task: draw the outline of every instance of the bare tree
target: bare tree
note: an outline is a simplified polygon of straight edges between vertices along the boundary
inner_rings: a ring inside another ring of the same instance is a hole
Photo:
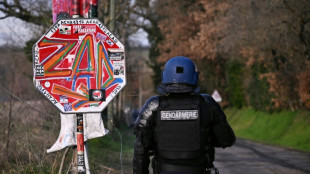
[[[4,15],[0,17],[0,19],[2,19],[10,17],[15,17],[27,22],[42,26],[49,27],[52,22],[51,4],[49,1],[45,0],[2,0],[2,2],[0,2],[0,10]]]

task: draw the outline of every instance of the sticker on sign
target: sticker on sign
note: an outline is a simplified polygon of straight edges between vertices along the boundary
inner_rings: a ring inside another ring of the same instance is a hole
[[[38,90],[59,109],[62,113],[78,113],[101,112],[108,104],[121,90],[126,84],[126,62],[124,46],[98,19],[63,19],[56,22],[36,43],[33,48],[33,81]]]

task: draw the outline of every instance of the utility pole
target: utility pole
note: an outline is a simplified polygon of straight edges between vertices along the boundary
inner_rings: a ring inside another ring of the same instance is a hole
[[[116,100],[112,101],[112,102],[108,107],[108,112],[107,119],[108,119],[107,123],[107,127],[109,130],[113,130],[111,129],[113,128],[111,122],[114,116],[115,112],[115,104],[119,103],[117,102],[118,97],[116,97]],[[109,13],[110,17],[110,21],[109,26],[110,31],[114,32],[115,30],[115,0],[110,0],[110,15]]]
[[[109,26],[111,31],[114,32],[115,30],[115,0],[110,0],[110,22]]]
[[[73,153],[72,168],[72,172],[73,174],[84,173],[82,174],[86,173],[85,169],[84,150],[84,138],[83,125],[82,128],[80,124],[84,125],[83,124],[83,114],[79,113],[81,114],[76,114],[77,121],[76,124],[77,125],[76,134],[77,146],[74,146],[73,149]],[[73,12],[72,17],[73,18],[80,18],[80,1],[78,0],[73,0],[72,3],[71,11]]]

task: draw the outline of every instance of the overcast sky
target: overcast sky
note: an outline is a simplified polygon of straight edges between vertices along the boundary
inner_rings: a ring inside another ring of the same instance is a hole
[[[34,34],[36,29],[34,29],[35,27],[28,24],[19,19],[11,17],[1,20],[0,21],[0,46],[7,44],[14,44],[15,46],[19,46],[23,47],[25,43],[26,42],[33,37]],[[145,33],[142,29],[137,32],[129,37],[129,40],[136,46],[147,46],[150,44],[149,43],[147,39],[147,33]],[[0,16],[4,16],[1,13],[0,11]]]
[[[24,22],[18,19],[11,17],[1,20],[0,21],[0,45],[7,44],[14,44],[17,46],[23,46],[26,41],[32,38],[32,33],[30,26],[28,25]],[[1,13],[0,16],[2,16]]]

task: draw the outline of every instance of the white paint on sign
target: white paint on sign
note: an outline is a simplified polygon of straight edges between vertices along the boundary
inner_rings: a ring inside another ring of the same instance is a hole
[[[50,149],[47,149],[47,153],[55,152],[60,150],[66,147],[73,146],[77,145],[76,140],[76,114],[64,114],[60,113],[61,121],[61,127],[59,136],[57,140],[54,144]],[[108,130],[104,127],[103,121],[101,117],[101,113],[86,113],[88,114],[83,114],[84,120],[83,124],[84,130],[84,141],[86,141],[90,139],[101,137],[107,134]]]
[[[45,83],[45,87],[48,88],[50,87],[50,82],[46,81]]]

